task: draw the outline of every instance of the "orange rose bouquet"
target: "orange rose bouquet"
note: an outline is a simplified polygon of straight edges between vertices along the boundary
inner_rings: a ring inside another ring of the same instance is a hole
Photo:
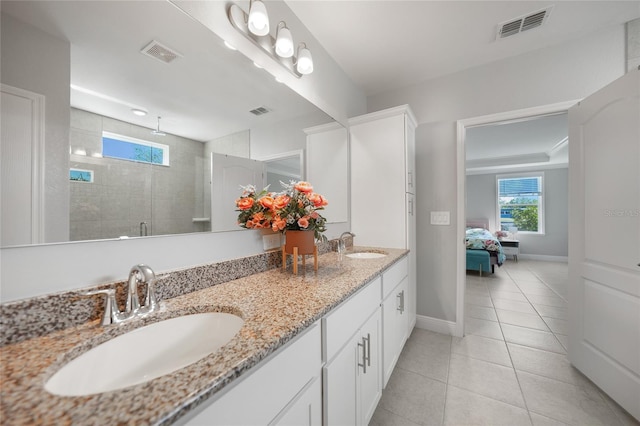
[[[317,212],[324,209],[328,202],[322,195],[313,192],[313,187],[307,182],[301,181],[297,182],[293,181],[288,184],[282,183],[284,190],[278,193],[268,192],[268,187],[257,193],[255,186],[251,185],[242,187],[243,191],[241,197],[236,200],[236,206],[239,213],[238,224],[242,227],[250,229],[266,229],[270,228],[275,232],[286,232],[286,230],[313,230],[316,239],[321,240],[325,238],[322,234],[326,229],[325,224],[327,220]]]

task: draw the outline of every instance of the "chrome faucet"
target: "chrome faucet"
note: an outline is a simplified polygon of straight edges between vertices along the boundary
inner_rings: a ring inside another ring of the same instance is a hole
[[[356,235],[348,231],[346,231],[341,234],[338,240],[338,253],[341,254],[345,252],[346,250],[346,246],[345,237],[349,236],[353,237],[352,238],[356,236]]]
[[[128,283],[128,291],[127,302],[125,312],[133,316],[139,313],[142,314],[146,314],[151,312],[157,308],[157,300],[155,294],[155,287],[156,277],[154,271],[148,266],[143,264],[139,264],[132,267],[129,274]],[[145,305],[141,307],[138,295],[138,284],[142,282],[147,284],[147,292],[145,300]]]
[[[135,317],[148,314],[156,310],[159,306],[155,291],[155,282],[168,276],[167,274],[157,278],[153,270],[148,265],[140,264],[132,267],[129,274],[127,289],[127,296],[126,307],[124,311],[120,311],[118,307],[115,295],[116,293],[114,288],[110,288],[98,290],[90,290],[82,293],[82,295],[87,296],[98,294],[105,294],[105,299],[104,311],[101,324],[106,325],[120,323]],[[147,287],[147,291],[144,305],[140,305],[138,294],[138,287],[139,283],[146,283]]]

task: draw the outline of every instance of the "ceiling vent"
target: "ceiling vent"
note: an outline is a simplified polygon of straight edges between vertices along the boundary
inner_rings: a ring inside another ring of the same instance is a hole
[[[271,111],[271,110],[263,106],[259,107],[249,111],[251,113],[257,116],[259,116],[267,113]]]
[[[521,33],[541,26],[548,20],[552,7],[548,7],[548,8],[504,22],[498,25],[498,29],[496,39],[501,39]]]
[[[157,41],[153,40],[146,46],[140,52],[151,57],[159,60],[165,63],[170,63],[176,59],[183,56],[182,55]]]

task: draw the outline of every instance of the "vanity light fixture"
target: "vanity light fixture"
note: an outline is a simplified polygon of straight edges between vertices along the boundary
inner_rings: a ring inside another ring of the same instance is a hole
[[[313,72],[314,66],[310,50],[307,48],[305,43],[300,43],[298,47],[298,53],[296,65],[296,68],[299,73],[305,75],[309,74]]]
[[[159,115],[157,118],[157,128],[151,132],[153,134],[157,136],[166,136],[166,133],[160,130],[160,121],[161,117]]]
[[[277,32],[275,46],[275,53],[279,56],[283,58],[290,58],[294,53],[294,45],[292,36],[291,32],[287,27],[285,21],[280,21],[277,27]]]
[[[265,4],[260,0],[250,0],[250,6],[248,20],[247,22],[249,31],[254,34],[258,36],[263,36],[269,34],[270,31],[269,20]]]
[[[240,33],[295,76],[299,78],[303,75],[312,73],[314,69],[311,53],[305,43],[301,43],[298,49],[298,59],[295,55],[295,47],[292,34],[284,21],[280,21],[277,26],[275,39],[269,32],[268,17],[265,4],[260,0],[251,0],[249,14],[233,2],[228,6],[227,15],[230,22]]]
[[[131,111],[134,115],[141,116],[146,116],[148,112],[142,109],[136,108],[132,108]]]

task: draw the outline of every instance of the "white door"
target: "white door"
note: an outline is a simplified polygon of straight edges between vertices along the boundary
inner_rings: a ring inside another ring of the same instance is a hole
[[[640,99],[640,72],[636,69],[569,109],[570,170],[569,191],[570,220],[569,269],[570,282],[569,293],[570,333],[569,358],[574,365],[636,418],[640,420]]]
[[[240,186],[255,185],[257,191],[261,191],[265,185],[264,180],[264,163],[255,160],[221,154],[211,153],[212,170],[211,223],[212,231],[219,231],[240,230],[237,222],[238,212],[236,212],[235,201],[241,194]]]
[[[2,84],[0,104],[2,104],[0,122],[2,123],[0,139],[1,175],[0,179],[1,185],[1,237],[0,246],[22,245],[43,242],[44,229],[43,222],[42,203],[43,139],[42,132],[44,120],[44,96],[31,92]]]

